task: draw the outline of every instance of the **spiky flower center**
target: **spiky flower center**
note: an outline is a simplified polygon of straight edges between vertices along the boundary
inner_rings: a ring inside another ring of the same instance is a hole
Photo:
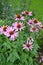
[[[8,26],[3,26],[3,31],[7,31],[6,30]]]
[[[19,28],[21,28],[21,24],[18,23],[17,26]]]
[[[30,47],[30,44],[28,43],[25,44],[27,45],[25,46]]]
[[[9,34],[12,35],[14,34],[14,31],[10,31]]]
[[[36,19],[32,22],[37,23],[38,23],[38,20]]]
[[[25,13],[28,14],[30,12],[26,10]]]
[[[17,18],[21,18],[21,14],[19,14],[18,13]]]
[[[36,27],[34,27],[31,29],[35,31],[36,29]]]

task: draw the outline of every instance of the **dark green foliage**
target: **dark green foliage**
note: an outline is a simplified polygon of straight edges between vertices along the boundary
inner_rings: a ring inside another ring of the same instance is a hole
[[[12,6],[9,2],[8,0],[0,0],[0,18],[3,19],[7,19],[5,18],[9,19],[13,19],[13,12],[14,12],[12,8]]]
[[[18,38],[15,41],[10,41],[6,36],[3,35],[0,35],[0,65],[24,65],[25,64],[25,65],[34,65],[35,64],[37,65],[37,63],[36,63],[36,57],[38,53],[37,53],[37,51],[39,47],[36,41],[34,41],[34,47],[32,51],[23,50],[23,45],[25,40],[26,42],[27,38],[29,36],[29,34],[27,34],[28,29],[27,31],[25,30],[25,31],[21,31],[21,32],[19,32],[19,35]],[[5,24],[5,20],[3,21],[1,20],[0,22],[1,25],[0,26],[2,26],[3,24]],[[31,36],[34,37],[34,34]],[[3,23],[1,24],[1,21],[2,21]],[[9,21],[6,21],[9,22]],[[26,31],[26,32],[25,32]]]

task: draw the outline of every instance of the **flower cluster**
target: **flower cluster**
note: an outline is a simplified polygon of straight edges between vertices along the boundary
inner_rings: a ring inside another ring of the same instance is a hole
[[[41,22],[40,22],[35,18],[33,19],[28,20],[27,24],[30,26],[30,32],[38,32],[39,30],[43,30],[43,26]]]
[[[0,35],[3,34],[9,38],[9,39],[14,41],[18,36],[19,35],[19,31],[21,31],[25,28],[25,24],[22,24],[26,22],[20,22],[21,20],[24,21],[25,19],[23,15],[25,15],[32,16],[32,12],[25,10],[27,11],[25,11],[20,14],[15,15],[14,17],[15,21],[16,21],[18,22],[14,22],[12,25],[12,26],[5,25],[0,27]],[[38,32],[41,28],[43,31],[43,26],[41,22],[40,22],[35,18],[31,18],[33,19],[28,20],[27,24],[30,26],[30,32]],[[24,45],[23,43],[23,49],[32,50],[33,46],[33,41],[34,41],[32,37],[29,37],[27,41],[26,41]]]
[[[34,41],[32,37],[29,37],[25,43],[24,45],[23,43],[23,49],[27,49],[29,51],[30,49],[31,51],[33,47],[33,43]]]
[[[25,15],[32,16],[32,12],[31,12],[27,10],[25,11],[24,11],[20,14],[15,15],[14,18],[16,21],[20,20],[24,21],[25,19],[23,15]]]
[[[18,37],[19,30],[20,31],[24,29],[23,23],[19,22],[16,22],[11,25],[13,26],[6,26],[8,25],[0,27],[0,34],[4,34],[6,36],[11,40],[15,40],[16,38],[17,37]]]
[[[17,31],[20,31],[24,29],[24,24],[21,22],[15,22],[11,25],[13,26],[9,26],[5,25],[0,27],[0,34],[4,34],[6,36],[11,40],[15,40],[16,38],[17,36],[18,38],[18,34],[19,32]],[[22,12],[22,14],[18,14],[14,16],[14,18],[16,21],[20,20],[24,21],[25,19],[23,15],[24,14],[31,16],[32,16],[32,12],[30,12],[26,10],[27,11]]]

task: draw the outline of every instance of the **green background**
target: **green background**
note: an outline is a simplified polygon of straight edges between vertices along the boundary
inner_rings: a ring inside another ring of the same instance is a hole
[[[30,5],[29,5],[30,0],[9,0],[9,1],[12,4],[12,6],[14,9],[15,10],[15,7],[17,11],[19,7],[21,9],[23,7],[23,5],[25,5],[24,8],[30,10],[30,11],[34,11],[35,15],[36,18],[38,18],[39,20],[43,21],[43,0],[31,0],[31,2]],[[26,5],[25,5],[26,2]],[[23,4],[24,3],[24,4]]]

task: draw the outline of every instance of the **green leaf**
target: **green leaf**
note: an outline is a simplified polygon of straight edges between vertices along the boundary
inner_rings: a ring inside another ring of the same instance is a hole
[[[33,65],[33,61],[32,57],[29,57],[29,65]]]
[[[8,58],[7,57],[7,61],[9,61],[13,62],[17,60],[17,59],[21,59],[20,58],[16,50],[14,49],[10,54]]]

